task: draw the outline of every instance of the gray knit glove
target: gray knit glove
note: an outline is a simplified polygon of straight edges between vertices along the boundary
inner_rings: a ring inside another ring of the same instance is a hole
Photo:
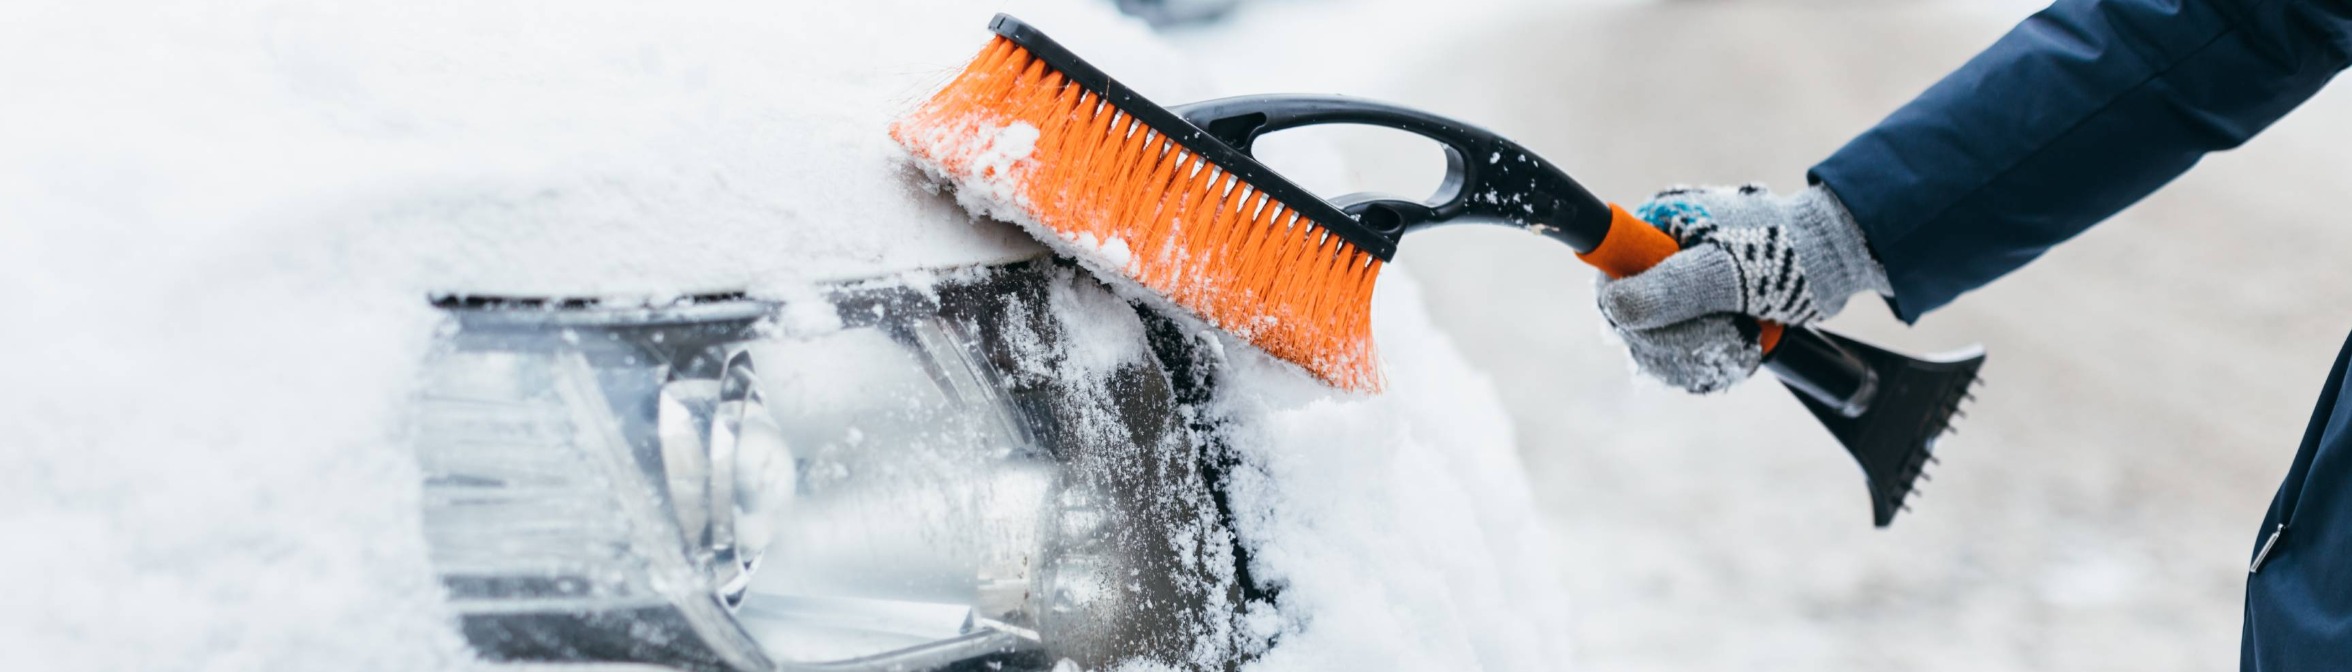
[[[1640,371],[1695,394],[1720,391],[1752,375],[1762,357],[1754,320],[1733,318],[1735,313],[1794,326],[1817,322],[1837,313],[1851,295],[1865,291],[1891,294],[1884,272],[1868,251],[1861,231],[1834,195],[1818,185],[1789,196],[1776,196],[1758,184],[1731,188],[1674,188],[1656,194],[1633,213],[1677,238],[1684,249],[1640,275],[1602,282],[1598,297],[1601,310],[1623,337]]]

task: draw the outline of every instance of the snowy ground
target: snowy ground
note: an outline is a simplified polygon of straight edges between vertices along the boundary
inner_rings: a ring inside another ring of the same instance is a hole
[[[1504,391],[1539,498],[1567,554],[1559,569],[1573,596],[1575,660],[1593,670],[2213,670],[2235,665],[2244,560],[2333,354],[2352,322],[2352,277],[2312,252],[2352,249],[2352,225],[2333,204],[2352,174],[2352,88],[2340,85],[2242,150],[2220,156],[2117,220],[1906,331],[1873,302],[1859,300],[1835,327],[1921,351],[1979,342],[1989,348],[1988,383],[1915,509],[1886,532],[1869,528],[1864,494],[1847,460],[1776,385],[1753,384],[1722,397],[1693,399],[1633,381],[1590,306],[1590,273],[1566,252],[1503,230],[1439,230],[1409,239],[1394,270],[1417,278],[1439,322]],[[1250,4],[1233,24],[1184,33],[1179,41],[1245,90],[1337,91],[1386,98],[1476,120],[1545,153],[1606,198],[1631,201],[1672,182],[1801,184],[1803,169],[1982,47],[2033,8],[2023,3],[1842,2],[1464,3],[1443,13],[1403,0],[1302,1]],[[1421,191],[1435,182],[1434,149],[1370,132],[1327,134],[1355,157],[1355,179],[1318,188]]]

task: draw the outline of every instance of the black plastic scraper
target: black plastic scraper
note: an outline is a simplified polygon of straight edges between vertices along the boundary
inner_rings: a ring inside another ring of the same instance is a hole
[[[1962,403],[1970,398],[1985,356],[1980,346],[1931,357],[1911,357],[1837,334],[1806,327],[1791,332],[1810,332],[1821,338],[1788,338],[1765,362],[1858,462],[1867,480],[1876,527],[1888,527],[1898,511],[1907,510],[1906,501],[1934,455],[1935,442],[1950,429]]]

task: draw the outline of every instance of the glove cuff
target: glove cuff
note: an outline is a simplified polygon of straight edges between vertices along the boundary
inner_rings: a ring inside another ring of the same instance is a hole
[[[1891,296],[1892,290],[1882,266],[1875,259],[1858,224],[1834,194],[1821,185],[1814,185],[1790,197],[1789,204],[1791,243],[1813,289],[1815,306],[1824,318],[1838,314],[1851,295],[1867,291]]]

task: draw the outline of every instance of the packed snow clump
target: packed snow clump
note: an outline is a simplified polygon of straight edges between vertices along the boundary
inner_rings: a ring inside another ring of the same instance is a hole
[[[1215,410],[1244,463],[1230,485],[1236,532],[1252,554],[1254,579],[1278,587],[1278,610],[1255,624],[1272,632],[1275,644],[1253,670],[1428,669],[1549,670],[1567,666],[1567,597],[1558,579],[1552,542],[1533,506],[1509,420],[1489,380],[1475,371],[1429,319],[1418,286],[1398,269],[1390,269],[1374,299],[1374,327],[1391,385],[1380,395],[1342,395],[1231,337],[1221,337],[1230,363]]]

